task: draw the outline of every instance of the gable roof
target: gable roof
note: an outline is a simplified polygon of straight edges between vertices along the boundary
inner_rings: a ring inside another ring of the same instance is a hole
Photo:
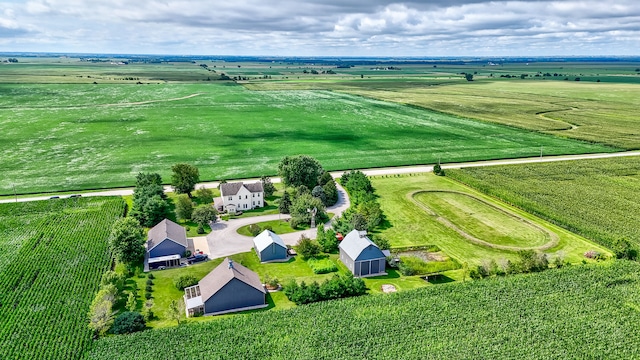
[[[261,252],[272,244],[274,243],[286,249],[287,248],[282,239],[276,234],[269,230],[265,230],[253,239],[254,245],[257,251]]]
[[[338,247],[343,250],[350,258],[355,260],[359,257],[363,250],[372,245],[377,248],[379,247],[374,243],[364,234],[361,238],[359,231],[354,229],[346,235]]]
[[[147,250],[149,251],[159,244],[167,238],[187,248],[188,246],[185,228],[174,222],[168,219],[162,221],[148,231]]]
[[[215,268],[201,280],[198,282],[203,301],[206,301],[215,294],[227,284],[234,279],[236,279],[266,294],[266,292],[257,274],[236,262],[233,262],[231,268],[229,265],[230,260],[227,256],[222,263]]]
[[[222,196],[236,195],[243,186],[251,193],[263,192],[262,182],[259,181],[255,183],[245,184],[243,182],[225,183],[220,184],[221,197]]]

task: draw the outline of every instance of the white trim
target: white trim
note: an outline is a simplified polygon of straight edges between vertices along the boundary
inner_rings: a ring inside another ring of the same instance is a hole
[[[149,264],[164,261],[173,260],[177,260],[181,259],[181,255],[177,254],[173,254],[175,255],[169,255],[157,257],[149,258],[148,261]]]
[[[204,316],[212,316],[219,315],[236,312],[245,311],[263,308],[264,308],[270,305],[267,302],[266,304],[251,306],[242,308],[238,308],[222,311],[211,313],[205,313]]]

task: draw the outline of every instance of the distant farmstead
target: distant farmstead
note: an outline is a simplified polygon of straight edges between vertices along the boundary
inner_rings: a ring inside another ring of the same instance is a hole
[[[242,182],[236,182],[234,183],[224,183],[220,184],[220,188],[223,205],[223,211],[231,213],[259,208],[264,206],[264,190],[261,182],[246,184]]]
[[[385,275],[386,257],[382,250],[366,236],[366,232],[362,231],[353,230],[346,235],[339,245],[340,259],[356,277],[361,277]]]
[[[179,266],[181,259],[187,250],[194,251],[190,247],[187,238],[185,228],[170,220],[166,219],[149,230],[148,235],[148,239],[146,244],[147,252],[145,259],[149,269],[155,269],[163,267]]]
[[[242,311],[266,307],[266,291],[257,274],[226,257],[223,262],[203,278],[197,285],[185,288],[184,300],[187,316],[192,316],[196,314],[213,315]]]

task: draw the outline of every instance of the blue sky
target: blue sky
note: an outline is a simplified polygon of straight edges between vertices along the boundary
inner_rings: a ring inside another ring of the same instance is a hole
[[[640,55],[640,7],[638,0],[560,1],[537,0],[521,1],[444,0],[398,2],[381,0],[224,0],[32,0],[28,1],[0,0],[0,51],[8,52],[15,51],[169,54],[308,56],[501,56]]]

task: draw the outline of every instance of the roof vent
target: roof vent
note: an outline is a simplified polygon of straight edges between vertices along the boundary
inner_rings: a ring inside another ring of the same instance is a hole
[[[229,259],[228,266],[229,269],[234,269],[233,264],[233,260]]]
[[[366,237],[367,233],[366,231],[358,231],[359,237],[362,238]]]

